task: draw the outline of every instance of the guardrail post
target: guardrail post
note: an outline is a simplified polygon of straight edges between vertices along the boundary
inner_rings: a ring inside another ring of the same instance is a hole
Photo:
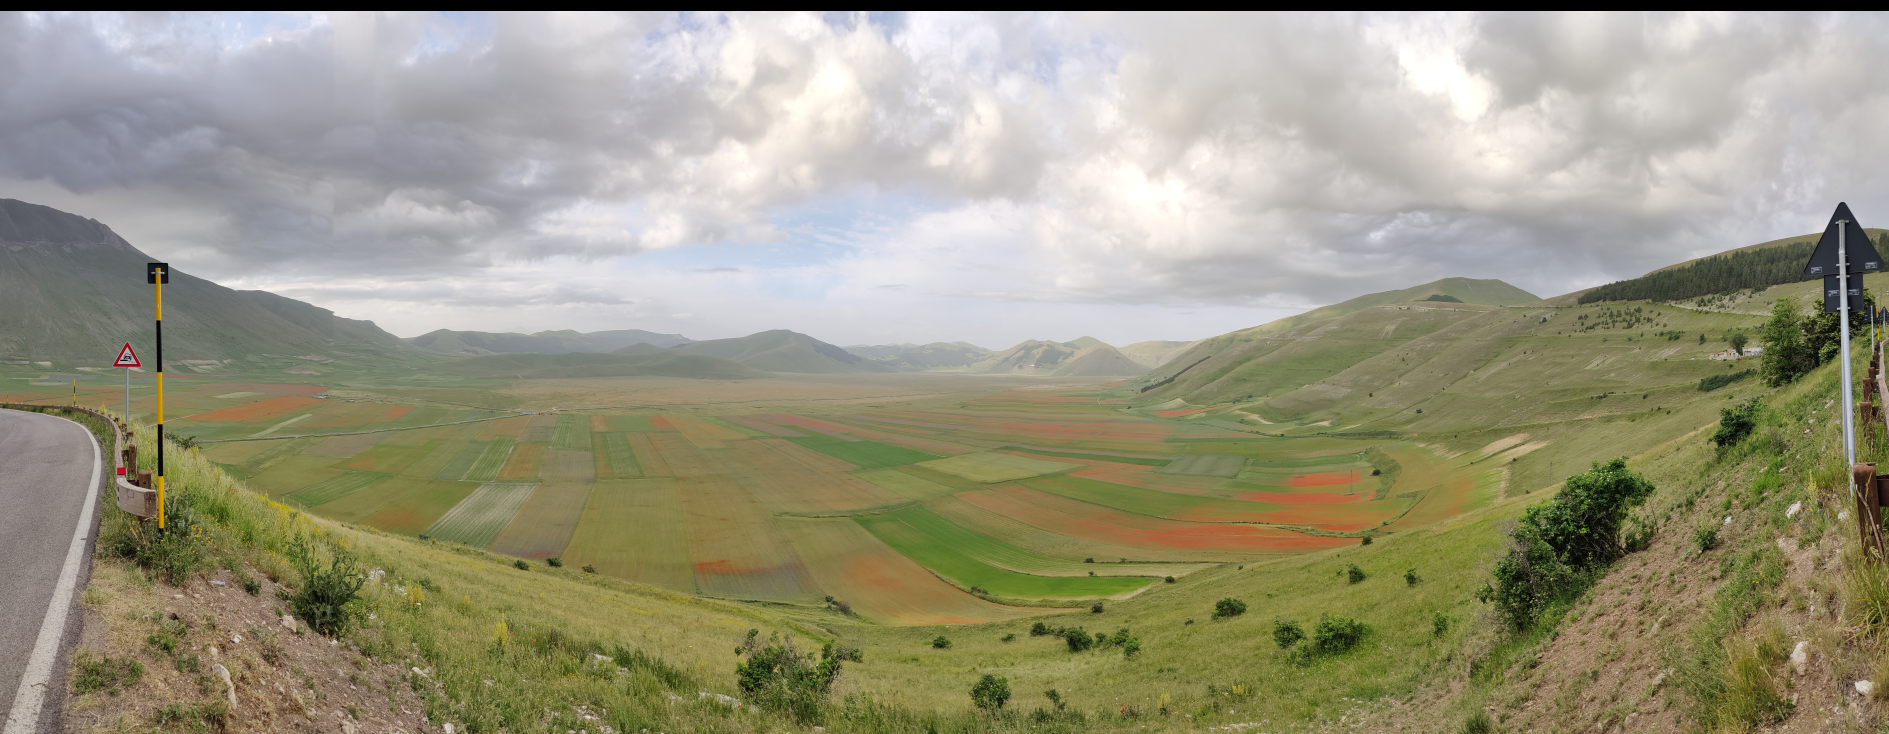
[[[1858,525],[1860,542],[1873,558],[1881,559],[1883,555],[1882,536],[1880,520],[1880,496],[1876,473],[1876,464],[1872,462],[1860,462],[1853,465],[1852,474],[1856,505],[1855,512]]]
[[[147,489],[151,489],[153,472],[148,469],[136,471],[136,478],[133,484],[140,488]]]

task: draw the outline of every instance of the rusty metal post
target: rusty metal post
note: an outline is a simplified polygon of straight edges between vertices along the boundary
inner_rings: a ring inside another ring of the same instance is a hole
[[[1862,547],[1873,550],[1872,557],[1881,558],[1880,504],[1875,462],[1860,462],[1853,464],[1852,473],[1855,501],[1855,513]]]

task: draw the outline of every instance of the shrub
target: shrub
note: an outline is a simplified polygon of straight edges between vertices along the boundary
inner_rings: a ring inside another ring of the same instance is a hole
[[[549,557],[544,559],[549,567],[558,568],[562,568],[563,563],[560,557]]]
[[[1060,633],[1071,652],[1080,652],[1088,650],[1094,645],[1094,639],[1081,628],[1064,628]]]
[[[110,546],[115,553],[152,572],[174,586],[181,586],[194,571],[206,565],[207,556],[203,542],[204,530],[197,521],[197,516],[182,487],[174,485],[166,494],[164,505],[166,528],[164,532],[158,532],[154,524],[129,524],[111,540]]]
[[[831,658],[851,662],[858,662],[863,663],[863,649],[851,643],[840,643],[828,642],[823,646],[821,659]]]
[[[985,674],[970,688],[970,696],[974,705],[978,708],[993,713],[1002,708],[1012,695],[1006,678]]]
[[[1450,618],[1439,611],[1433,613],[1433,636],[1439,637],[1446,634],[1451,624]]]
[[[1349,583],[1354,584],[1359,583],[1367,578],[1366,574],[1357,565],[1353,564],[1347,567],[1346,574]]]
[[[1413,568],[1407,570],[1404,576],[1408,586],[1416,586],[1422,579]]]
[[[1125,658],[1132,658],[1138,655],[1141,650],[1141,646],[1137,638],[1131,637],[1122,645]]]
[[[1470,714],[1465,721],[1461,731],[1465,734],[1495,734],[1496,729],[1493,719],[1486,711],[1478,709]]]
[[[747,657],[747,661],[736,665],[737,684],[750,700],[761,707],[787,713],[803,724],[819,723],[825,701],[841,670],[842,659],[830,654],[830,645],[818,662],[796,650],[791,637],[771,636],[766,646],[758,641],[758,631],[752,629],[737,652]]]
[[[330,637],[337,637],[345,631],[350,620],[348,607],[357,600],[359,591],[366,581],[352,556],[339,548],[334,548],[328,565],[324,570],[316,560],[311,543],[306,536],[298,536],[289,544],[288,558],[300,577],[300,585],[287,601],[293,612],[317,632]]]
[[[942,635],[939,635],[932,640],[930,644],[935,649],[949,649],[952,645],[951,641],[946,637]]]
[[[1273,637],[1279,648],[1288,649],[1305,638],[1305,634],[1300,624],[1294,620],[1274,620]]]
[[[530,565],[522,559],[518,560],[514,561],[513,566],[517,569],[523,571],[530,571]]]
[[[1719,526],[1715,524],[1710,524],[1695,530],[1694,540],[1699,552],[1704,553],[1716,548],[1721,541],[1718,534]]]
[[[1363,536],[1360,545],[1368,545],[1372,544],[1373,540],[1372,536]]]
[[[1550,502],[1528,508],[1521,522],[1522,526],[1533,529],[1570,566],[1583,569],[1610,562],[1623,554],[1619,539],[1620,529],[1630,509],[1640,504],[1653,492],[1654,486],[1642,477],[1626,468],[1624,458],[1616,458],[1604,465],[1596,462],[1588,472],[1568,478],[1563,487]]]
[[[1247,609],[1246,603],[1236,598],[1224,598],[1216,602],[1212,618],[1217,619],[1228,618],[1244,614]]]
[[[1735,445],[1751,433],[1756,425],[1757,413],[1761,405],[1760,399],[1755,397],[1738,405],[1722,409],[1720,426],[1710,440],[1721,449]]]
[[[1008,633],[1001,637],[999,641],[1007,643],[1012,642],[1016,639],[1016,635],[1013,633]]]
[[[1756,372],[1750,369],[1724,374],[1712,375],[1701,379],[1697,390],[1707,392],[1721,388],[1741,380],[1754,376]]]
[[[1046,623],[1040,621],[1033,624],[1028,633],[1032,636],[1046,636],[1055,633]]]
[[[1348,617],[1327,614],[1322,616],[1312,633],[1311,640],[1312,649],[1321,654],[1338,654],[1351,650],[1368,634],[1369,628],[1363,623]]]
[[[1167,576],[1165,579],[1165,583],[1171,584],[1176,583],[1175,577],[1171,576]]]
[[[1090,609],[1091,613],[1099,614],[1104,611],[1104,604],[1101,602],[1095,602]]]

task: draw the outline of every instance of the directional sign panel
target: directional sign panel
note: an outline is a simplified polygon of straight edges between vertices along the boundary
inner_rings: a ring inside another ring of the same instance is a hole
[[[162,284],[170,284],[170,269],[167,263],[147,263],[147,284],[158,284],[161,278]]]
[[[141,363],[129,343],[125,343],[112,366],[115,367],[141,367]]]
[[[1838,299],[1838,294],[1840,290],[1838,275],[1828,275],[1823,278],[1824,306],[1825,313],[1840,313],[1841,304]],[[1850,286],[1848,290],[1850,302],[1849,307],[1852,313],[1863,313],[1865,306],[1863,295],[1863,277],[1859,274],[1851,274],[1850,279]]]
[[[1838,222],[1845,222],[1846,234],[1844,240],[1851,274],[1882,271],[1884,263],[1862,227],[1856,220],[1845,203],[1839,203],[1803,273],[1805,278],[1838,274]]]

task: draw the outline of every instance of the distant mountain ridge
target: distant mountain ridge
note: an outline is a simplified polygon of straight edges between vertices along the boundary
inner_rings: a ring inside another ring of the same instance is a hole
[[[1147,372],[1147,366],[1128,357],[1114,347],[1090,336],[1069,342],[1056,342],[1040,340],[1028,340],[970,366],[967,371],[976,374],[1025,374],[1049,376],[1133,376]]]
[[[579,352],[606,353],[637,343],[645,343],[660,347],[671,347],[695,341],[678,334],[665,334],[633,329],[581,333],[573,330],[550,330],[531,334],[466,331],[440,329],[404,340],[413,346],[447,354],[474,355],[517,353],[561,354]]]
[[[994,352],[965,342],[935,342],[927,345],[906,344],[888,345],[856,345],[844,347],[849,353],[872,359],[899,371],[958,370],[989,358]]]
[[[137,249],[103,223],[48,207],[10,199],[0,199],[0,356],[105,366],[127,341],[153,366],[153,294],[143,275],[153,257]],[[336,350],[390,355],[406,348],[400,340],[367,321],[338,318],[329,310],[263,291],[236,291],[175,268],[164,292],[165,361],[244,359],[261,355],[328,355]]]
[[[691,342],[673,348],[677,350],[723,358],[756,369],[772,372],[825,374],[892,372],[893,368],[806,335],[783,329],[777,329],[735,338]]]

